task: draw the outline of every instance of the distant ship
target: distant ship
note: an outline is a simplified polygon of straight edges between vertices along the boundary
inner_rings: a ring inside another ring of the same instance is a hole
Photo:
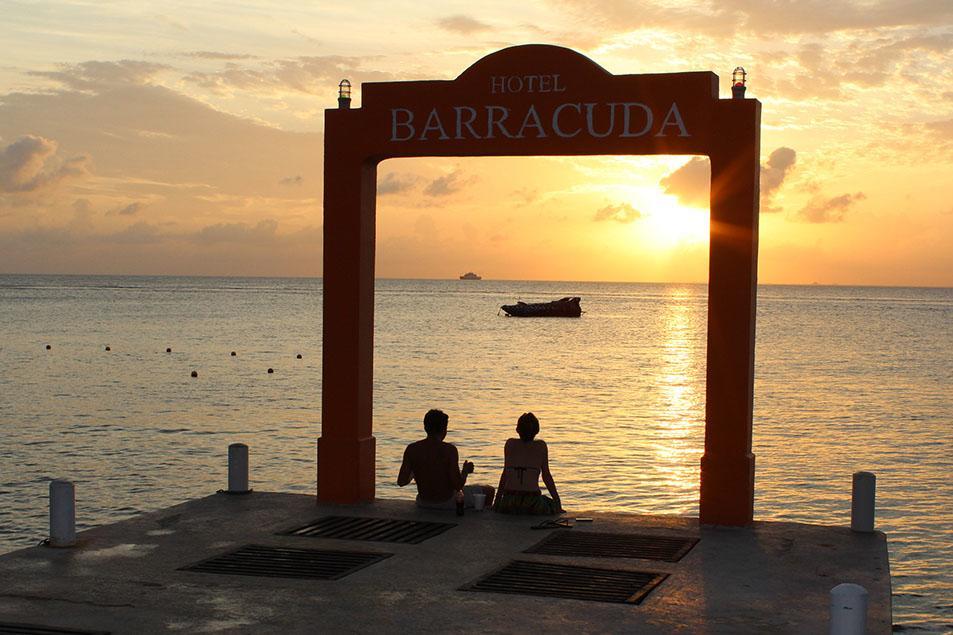
[[[482,277],[478,275],[473,272],[468,272],[458,277],[461,280],[482,280]]]

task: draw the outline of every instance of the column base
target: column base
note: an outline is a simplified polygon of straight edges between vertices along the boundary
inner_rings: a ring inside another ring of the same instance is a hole
[[[753,521],[754,493],[754,476],[755,458],[753,454],[748,453],[740,456],[724,457],[705,454],[701,460],[701,477],[699,519],[702,524],[715,525],[740,526],[750,525]]]
[[[375,499],[375,456],[376,440],[372,435],[361,439],[342,439],[322,437],[317,440],[317,497],[320,502],[347,504],[371,502]]]

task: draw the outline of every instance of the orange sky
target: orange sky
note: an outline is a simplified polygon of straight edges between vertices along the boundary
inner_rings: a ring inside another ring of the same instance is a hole
[[[361,81],[453,78],[485,54],[513,44],[540,42],[573,47],[613,73],[712,70],[721,76],[724,96],[731,69],[740,64],[749,70],[749,95],[763,102],[760,280],[766,282],[953,286],[953,4],[945,2],[661,2],[572,0],[566,2],[486,3],[345,2],[288,7],[286,3],[167,3],[160,12],[150,3],[31,2],[7,4],[0,30],[6,57],[0,69],[0,272],[320,276],[323,108],[335,107],[336,83],[346,76],[354,83],[357,108]],[[705,281],[707,274],[707,159],[679,157],[396,159],[379,166],[378,275],[382,277],[454,277],[470,269],[492,278],[663,281]]]

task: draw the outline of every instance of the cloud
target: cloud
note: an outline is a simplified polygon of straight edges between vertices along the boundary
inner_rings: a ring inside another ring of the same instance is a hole
[[[780,52],[771,55],[772,60],[765,65],[766,72],[758,77],[756,84],[765,95],[803,99],[853,99],[858,90],[869,90],[892,85],[901,86],[908,91],[916,85],[934,91],[938,85],[937,68],[949,66],[948,55],[953,46],[953,32],[931,32],[927,26],[910,26],[890,30],[873,28],[839,38],[825,38],[823,42],[814,41],[815,35],[804,36],[791,54]]]
[[[708,208],[710,204],[710,184],[711,176],[710,161],[704,157],[693,157],[679,168],[661,179],[659,183],[665,193],[676,196],[680,203],[693,207]],[[790,173],[796,162],[796,151],[787,147],[780,147],[773,151],[766,162],[761,167],[761,183],[762,211],[767,212],[780,211],[767,204],[767,199],[778,190]]]
[[[866,195],[861,191],[854,194],[845,194],[831,198],[813,197],[797,214],[798,218],[810,223],[825,223],[842,222],[850,209],[854,204],[865,199]]]
[[[438,237],[439,231],[435,221],[431,215],[423,214],[417,217],[414,224],[415,233],[427,240],[434,240]]]
[[[246,223],[220,223],[204,227],[191,236],[192,240],[203,243],[218,243],[222,242],[237,243],[252,243],[271,240],[275,237],[278,225],[277,220],[267,219],[259,222],[253,226]]]
[[[770,195],[778,189],[783,183],[789,172],[795,164],[796,160],[796,151],[787,147],[779,147],[771,153],[766,163],[761,166],[761,175],[760,179],[761,191],[762,196]]]
[[[459,191],[469,183],[470,179],[461,179],[459,169],[437,178],[430,182],[423,190],[425,195],[436,197],[448,196]]]
[[[303,182],[303,177],[300,175],[296,175],[283,178],[279,181],[281,185],[301,185]]]
[[[155,15],[156,22],[157,21],[177,31],[188,32],[189,28],[182,22],[175,18],[162,14]]]
[[[116,210],[115,214],[129,216],[137,214],[144,206],[141,202],[136,201],[131,203]]]
[[[197,245],[190,233],[168,233],[161,223],[153,224],[142,222],[117,231],[103,232],[89,232],[73,227],[69,224],[0,232],[0,270],[26,270],[41,273],[87,273],[161,275],[244,275],[253,276],[320,275],[322,252],[322,232],[320,226],[308,226],[278,235],[266,241],[220,242]]]
[[[396,194],[411,189],[417,181],[417,177],[407,174],[403,175],[395,173],[387,173],[379,182],[377,186],[377,194],[381,196]]]
[[[291,33],[300,37],[304,39],[313,44],[319,44],[320,42],[318,39],[308,35],[296,28],[291,30]]]
[[[115,232],[97,232],[93,220],[94,214],[87,199],[77,199],[71,206],[74,212],[72,218],[62,224],[54,226],[41,225],[6,233],[0,233],[0,245],[8,249],[26,249],[38,254],[52,250],[65,253],[63,248],[72,249],[109,244],[136,244],[155,243],[169,237],[160,232],[157,226],[141,221]]]
[[[872,29],[882,27],[946,24],[953,16],[953,4],[932,0],[884,0],[874,3],[857,0],[842,2],[829,2],[822,0],[811,0],[804,2],[778,2],[750,3],[745,0],[732,0],[723,5],[724,9],[737,15],[744,15],[745,26],[754,33],[828,33],[832,31]]]
[[[169,68],[167,65],[137,60],[120,60],[118,61],[88,61],[77,64],[68,64],[60,65],[60,71],[30,71],[29,75],[51,79],[71,89],[83,91],[99,91],[105,88],[126,85],[145,85],[156,73]]]
[[[953,48],[953,32],[937,33],[925,35],[916,35],[908,37],[903,37],[884,47],[891,50],[911,51],[925,51],[939,53],[946,53]]]
[[[285,90],[310,94],[324,94],[336,87],[341,78],[348,77],[354,86],[366,81],[384,81],[394,78],[390,73],[361,69],[367,59],[357,57],[335,56],[308,56],[295,58],[274,60],[255,67],[242,66],[229,62],[223,70],[211,72],[195,72],[185,75],[184,80],[218,93],[234,90],[258,92],[271,92]]]
[[[488,24],[471,17],[460,14],[449,16],[437,20],[437,25],[442,28],[449,31],[467,35],[481,31],[491,30],[492,26]]]
[[[596,211],[593,220],[597,222],[608,221],[614,221],[623,224],[629,224],[640,218],[643,215],[631,205],[627,203],[621,203],[617,205],[608,205]]]
[[[819,34],[837,31],[874,29],[879,27],[930,26],[949,23],[953,16],[953,4],[934,0],[884,0],[873,3],[862,0],[846,0],[835,2],[821,0],[752,2],[748,0],[722,0],[716,3],[708,2],[662,4],[652,0],[564,0],[559,3],[559,8],[568,7],[580,23],[598,26],[610,32],[615,32],[662,27],[672,31],[690,31],[731,36],[739,32],[762,35],[783,34]]]
[[[664,27],[673,30],[695,30],[715,32],[731,32],[737,23],[720,8],[712,9],[688,5],[681,7],[666,7],[650,0],[569,0],[560,3],[560,7],[569,7],[580,26],[587,24],[595,26],[606,32],[621,32],[647,28]]]
[[[233,195],[289,197],[289,188],[280,181],[288,176],[309,173],[320,160],[321,134],[286,131],[251,120],[224,113],[183,94],[158,85],[148,84],[105,90],[98,93],[59,90],[36,93],[9,93],[0,98],[0,137],[14,141],[22,131],[43,130],[47,139],[55,139],[64,157],[63,148],[80,148],[94,156],[97,181],[98,193],[109,197],[113,206],[147,198],[172,195],[169,188],[179,190],[176,196],[187,197],[216,190]],[[304,178],[293,197],[318,196],[321,188],[320,179]],[[89,158],[77,158],[63,166],[60,177],[90,171]],[[181,199],[176,205],[184,214],[190,202]],[[60,163],[55,157],[48,162],[50,170]],[[203,202],[202,218],[211,210]],[[90,193],[81,193],[95,202]],[[263,218],[273,212],[263,210]]]
[[[953,119],[948,119],[939,121],[929,122],[925,124],[927,130],[933,135],[938,135],[942,138],[950,140],[953,140]]]
[[[111,234],[103,235],[102,240],[106,242],[120,244],[151,244],[161,242],[165,237],[156,226],[143,221],[139,221],[120,231]]]
[[[90,158],[84,155],[62,160],[56,159],[58,145],[55,141],[34,135],[24,135],[0,151],[0,191],[9,192],[29,192],[52,185],[66,178],[89,174]]]
[[[320,209],[321,181],[310,176],[317,163],[320,175],[322,135],[289,131],[225,113],[149,78],[155,65],[83,63],[65,67],[40,69],[59,71],[55,78],[61,85],[51,88],[49,79],[34,78],[43,90],[0,94],[0,270],[31,271],[249,273],[259,267],[261,275],[293,271],[299,275],[320,273],[321,230],[298,230]],[[96,157],[95,179],[76,179],[91,168],[89,157],[74,157],[77,149]],[[282,180],[302,175],[300,185],[282,184]],[[211,69],[224,63],[208,62]]]
[[[320,227],[308,226],[281,234],[277,233],[278,222],[270,219],[253,224],[241,223],[225,223],[207,226],[195,231],[170,231],[162,226],[168,224],[139,221],[116,231],[97,231],[90,219],[91,213],[81,204],[73,204],[77,214],[67,222],[53,226],[47,225],[0,233],[0,262],[19,251],[22,257],[35,258],[37,262],[61,259],[65,257],[88,256],[91,252],[121,254],[132,261],[140,262],[142,253],[136,246],[152,245],[162,250],[151,252],[162,256],[156,260],[148,262],[142,261],[146,271],[160,272],[168,268],[172,260],[187,253],[197,262],[204,262],[207,267],[215,264],[209,258],[210,254],[259,252],[272,255],[278,260],[287,255],[286,248],[305,248],[312,256],[315,249],[321,253],[322,231]],[[201,250],[194,247],[195,242],[203,243]],[[114,247],[122,250],[113,252],[105,251]]]
[[[663,188],[666,194],[674,195],[682,203],[690,206],[707,208],[711,202],[709,193],[711,176],[710,161],[704,157],[694,157],[679,168],[661,179],[659,183]]]
[[[211,51],[193,51],[184,53],[183,55],[190,58],[216,60],[225,60],[229,61],[236,60],[256,59],[256,56],[248,54],[241,54],[221,52]]]
[[[94,213],[89,203],[86,199],[78,199],[72,204],[73,216],[66,224],[64,229],[68,232],[78,235],[87,235],[93,232],[94,226],[93,219]]]
[[[540,193],[538,189],[532,189],[523,187],[516,190],[512,191],[512,197],[521,201],[525,205],[529,205],[536,202],[540,199]]]

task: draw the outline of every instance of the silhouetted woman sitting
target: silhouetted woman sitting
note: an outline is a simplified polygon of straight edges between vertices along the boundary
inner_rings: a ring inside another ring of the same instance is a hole
[[[525,413],[519,417],[516,430],[520,438],[507,439],[504,450],[504,466],[499,484],[497,501],[493,509],[499,513],[518,514],[552,515],[562,512],[559,496],[548,464],[548,448],[544,441],[534,439],[539,431],[539,421],[533,413]],[[540,475],[551,497],[542,494],[538,483]]]

